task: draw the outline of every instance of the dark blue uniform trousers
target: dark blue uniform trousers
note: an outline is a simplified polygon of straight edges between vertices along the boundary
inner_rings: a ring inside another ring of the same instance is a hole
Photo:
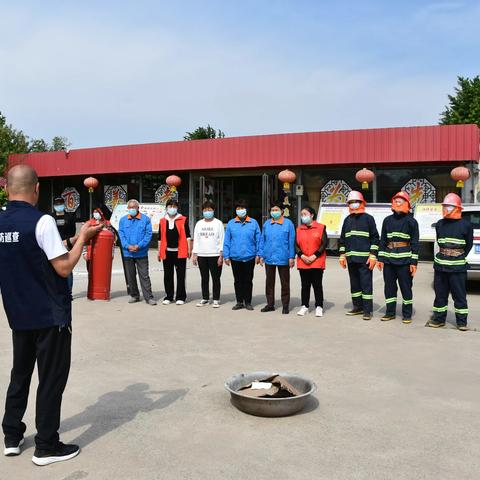
[[[443,272],[434,270],[434,283],[435,297],[433,310],[434,314],[434,321],[440,323],[444,323],[446,319],[448,308],[448,297],[450,293],[453,299],[457,325],[462,326],[467,325],[468,307],[466,296],[466,288],[467,274],[465,271],[459,272]]]
[[[351,292],[353,308],[362,310],[366,314],[371,314],[373,309],[373,295],[372,272],[368,267],[366,263],[356,263],[352,262],[348,264],[348,269],[350,281]]]
[[[413,307],[413,300],[412,289],[413,279],[410,270],[410,264],[400,265],[394,265],[385,263],[383,268],[384,290],[386,305],[386,315],[396,316],[397,296],[397,281],[403,298],[402,309],[403,318],[411,320]]]

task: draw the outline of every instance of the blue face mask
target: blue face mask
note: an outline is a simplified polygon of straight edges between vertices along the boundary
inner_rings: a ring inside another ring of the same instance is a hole
[[[167,210],[168,215],[172,217],[176,215],[178,211],[177,208],[173,207],[169,207]]]
[[[273,219],[277,220],[281,217],[282,213],[281,211],[271,211],[271,215]]]
[[[137,209],[133,208],[129,208],[131,209],[128,209],[128,213],[131,217],[135,217],[137,214]]]
[[[313,220],[311,216],[309,215],[303,215],[305,216],[301,216],[301,220],[303,224],[310,224],[312,221]]]
[[[65,211],[65,205],[56,205],[55,204],[54,209],[57,213],[61,213]]]
[[[212,219],[214,216],[214,211],[208,210],[207,211],[203,211],[203,217],[206,219]]]
[[[236,210],[236,214],[239,218],[243,218],[246,217],[246,209],[238,209]]]

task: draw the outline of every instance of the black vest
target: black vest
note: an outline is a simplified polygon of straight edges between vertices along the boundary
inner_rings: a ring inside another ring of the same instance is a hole
[[[10,326],[13,330],[29,330],[47,328],[54,326],[70,325],[71,321],[71,303],[67,279],[58,275],[37,242],[35,234],[36,226],[43,214],[26,202],[12,201],[7,206],[7,210],[0,217],[0,289],[5,310]]]

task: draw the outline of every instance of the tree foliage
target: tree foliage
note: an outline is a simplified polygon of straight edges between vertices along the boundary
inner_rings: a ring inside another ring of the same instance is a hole
[[[0,112],[0,177],[3,174],[10,154],[55,151],[67,149],[70,145],[66,137],[56,136],[52,139],[51,144],[43,139],[31,139],[21,130],[17,130],[12,125],[7,123],[6,117]]]
[[[455,89],[455,95],[448,95],[449,103],[441,114],[439,123],[442,125],[459,124],[477,124],[480,128],[480,75],[471,79],[458,76],[457,81],[458,86]]]
[[[189,141],[193,140],[208,139],[220,138],[224,138],[225,136],[224,132],[220,130],[217,131],[208,124],[207,127],[199,127],[192,132],[186,132],[186,134],[183,139]]]

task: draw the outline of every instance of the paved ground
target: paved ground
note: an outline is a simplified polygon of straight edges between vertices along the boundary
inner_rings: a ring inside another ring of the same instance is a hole
[[[73,366],[63,405],[62,440],[81,444],[82,454],[72,461],[41,468],[32,464],[34,426],[34,384],[26,419],[28,426],[25,452],[18,458],[0,458],[0,479],[76,480],[131,479],[331,479],[479,479],[480,466],[479,453],[480,341],[480,285],[470,287],[471,332],[461,333],[451,327],[439,330],[425,328],[433,298],[431,264],[421,263],[415,285],[415,323],[379,322],[383,298],[380,274],[375,272],[376,317],[369,322],[343,316],[349,300],[347,275],[332,257],[325,276],[326,314],[321,318],[258,312],[263,300],[264,272],[259,266],[255,273],[255,312],[232,312],[233,294],[231,270],[226,267],[223,277],[223,306],[218,310],[194,307],[199,294],[199,272],[191,267],[188,272],[189,303],[184,306],[127,305],[122,275],[114,274],[112,302],[90,302],[85,299],[86,279],[78,269],[75,281]],[[249,416],[235,410],[223,388],[223,380],[235,373],[263,369],[298,372],[314,379],[318,386],[316,398],[303,413],[290,418],[268,419]],[[10,333],[0,308],[0,398],[4,398],[11,361]],[[156,295],[161,296],[162,274],[152,256],[152,279]],[[299,276],[292,272],[293,307],[299,306]]]

